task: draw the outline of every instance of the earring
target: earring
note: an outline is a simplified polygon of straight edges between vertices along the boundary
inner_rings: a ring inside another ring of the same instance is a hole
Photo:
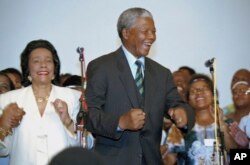
[[[28,79],[31,83],[32,82],[32,78],[29,74]]]
[[[52,80],[56,79],[55,78],[54,74],[52,77]]]

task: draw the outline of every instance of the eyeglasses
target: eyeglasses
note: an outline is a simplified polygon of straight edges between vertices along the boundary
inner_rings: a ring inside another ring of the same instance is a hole
[[[205,87],[197,88],[191,88],[190,91],[190,95],[194,95],[199,93],[203,93],[211,90],[208,86],[203,86]]]
[[[247,90],[250,90],[247,88],[243,88],[239,89],[236,89],[232,91],[232,94],[235,95],[242,95],[246,94]]]

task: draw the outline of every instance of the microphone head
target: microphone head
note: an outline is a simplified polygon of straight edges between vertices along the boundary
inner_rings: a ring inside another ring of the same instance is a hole
[[[84,49],[83,47],[78,47],[77,50],[78,53],[81,54],[83,53]]]
[[[205,62],[205,66],[207,67],[211,67],[213,65],[215,58],[211,58],[213,59],[210,59]]]
[[[77,49],[77,53],[80,55],[79,58],[80,61],[84,61],[84,56],[83,51],[84,53],[84,48],[82,47],[78,47]]]

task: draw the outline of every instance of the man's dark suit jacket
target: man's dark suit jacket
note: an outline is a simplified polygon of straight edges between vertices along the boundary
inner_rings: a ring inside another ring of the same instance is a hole
[[[160,152],[160,144],[163,125],[163,117],[167,112],[170,107],[182,106],[186,109],[189,121],[188,122],[188,129],[191,129],[194,123],[194,117],[193,110],[181,100],[179,96],[173,81],[172,76],[170,71],[161,65],[146,57],[145,62],[144,83],[145,99],[142,99],[137,88],[128,63],[121,46],[119,49],[111,53],[98,58],[89,63],[87,71],[87,83],[86,96],[89,113],[89,118],[86,125],[87,129],[96,136],[96,143],[94,150],[105,156],[105,159],[112,164],[127,165],[138,165],[143,164],[154,165],[158,165],[162,164],[162,160]],[[119,117],[131,109],[132,108],[143,108],[146,114],[145,125],[140,131],[118,131],[118,125]],[[140,162],[144,159],[144,163]]]

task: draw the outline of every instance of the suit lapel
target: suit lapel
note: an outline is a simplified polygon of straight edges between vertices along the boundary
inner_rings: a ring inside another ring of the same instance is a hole
[[[152,95],[156,92],[153,91],[157,91],[153,88],[157,86],[155,83],[154,74],[152,68],[151,70],[151,66],[147,58],[145,58],[145,69],[144,74],[145,72],[144,80],[145,96],[144,103],[145,107],[144,105],[144,111],[147,113],[149,113],[150,107],[152,104],[151,100],[155,97]]]
[[[116,52],[117,53],[116,58],[117,56],[117,66],[120,73],[120,77],[121,81],[122,82],[125,89],[125,91],[129,98],[133,108],[139,108],[140,105],[138,100],[137,89],[128,63],[124,53],[122,49],[123,48],[119,48]]]

